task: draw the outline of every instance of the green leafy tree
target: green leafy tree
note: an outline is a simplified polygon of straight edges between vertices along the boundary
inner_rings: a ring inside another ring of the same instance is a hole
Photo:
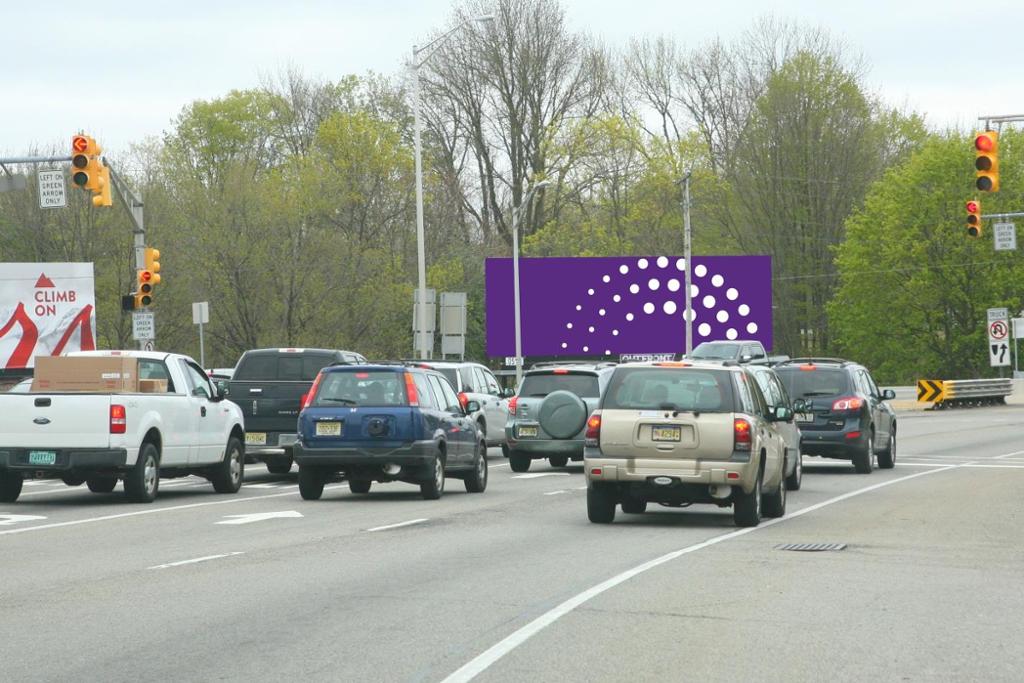
[[[1024,276],[1024,265],[1018,252],[994,252],[990,224],[978,240],[967,237],[965,201],[974,196],[973,150],[970,139],[957,132],[931,136],[920,151],[893,168],[872,186],[862,208],[846,222],[847,240],[836,250],[839,285],[828,310],[837,348],[844,354],[871,366],[882,382],[910,383],[919,378],[972,378],[991,374],[986,349],[986,308],[1004,306],[1019,312],[1023,300],[1019,284]],[[984,213],[1018,210],[1021,194],[1012,190],[1024,186],[1024,160],[1011,153],[1024,141],[1022,133],[1004,131],[1001,164],[1002,192],[980,197]]]

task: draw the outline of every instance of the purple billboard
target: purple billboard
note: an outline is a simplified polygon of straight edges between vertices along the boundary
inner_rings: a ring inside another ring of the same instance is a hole
[[[520,267],[523,356],[590,356],[651,353],[683,353],[685,349],[685,260],[677,256],[629,257],[520,258]],[[755,339],[772,349],[772,315],[771,262],[770,256],[694,256],[691,286],[694,346],[705,340]],[[487,349],[489,356],[515,356],[513,276],[512,258],[487,258],[486,267]]]

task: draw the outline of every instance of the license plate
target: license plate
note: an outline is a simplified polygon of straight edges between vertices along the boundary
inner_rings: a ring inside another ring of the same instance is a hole
[[[676,442],[681,441],[681,429],[678,427],[652,427],[652,441],[661,441]]]
[[[32,465],[56,465],[56,451],[30,451],[28,461]]]
[[[316,425],[316,436],[340,436],[342,429],[342,422],[318,422]]]
[[[266,445],[267,441],[267,433],[249,432],[245,436],[245,441],[247,445]]]
[[[795,416],[795,421],[798,423],[810,423],[814,422],[814,418],[812,414],[802,413],[796,413]]]
[[[527,427],[519,427],[518,432],[519,437],[538,437],[538,428],[530,426],[531,427]]]

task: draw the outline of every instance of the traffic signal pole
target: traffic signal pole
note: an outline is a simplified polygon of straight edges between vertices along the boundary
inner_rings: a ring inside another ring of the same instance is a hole
[[[135,254],[135,267],[137,271],[146,268],[145,247],[144,206],[143,202],[111,165],[104,158],[104,162],[110,170],[112,184],[120,196],[132,222],[133,234],[133,246]],[[145,349],[146,341],[138,341],[140,350]],[[155,349],[155,330],[154,338],[151,342]]]

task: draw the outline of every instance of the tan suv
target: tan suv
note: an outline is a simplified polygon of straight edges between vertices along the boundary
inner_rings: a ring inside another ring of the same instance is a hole
[[[588,515],[591,522],[608,524],[614,520],[616,505],[621,504],[624,513],[644,513],[649,501],[676,508],[700,502],[725,507],[732,505],[734,520],[738,526],[757,526],[762,516],[779,517],[785,515],[786,495],[785,479],[787,450],[775,423],[793,421],[791,409],[782,406],[770,411],[754,377],[744,367],[694,362],[663,362],[620,365],[614,372],[594,414],[588,419],[584,459],[588,488]]]

